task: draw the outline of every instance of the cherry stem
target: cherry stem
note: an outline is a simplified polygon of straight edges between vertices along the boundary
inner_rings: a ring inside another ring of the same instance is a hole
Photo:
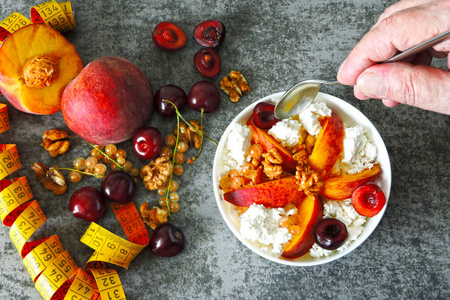
[[[201,127],[202,129],[202,131],[197,130],[197,129],[184,119],[184,118],[179,111],[175,104],[168,100],[164,99],[162,101],[168,102],[174,106],[177,116],[179,116],[183,122],[199,134],[200,134],[203,140],[203,136],[204,137],[208,139],[217,146],[218,146],[218,143],[214,140],[205,134],[204,134],[203,130],[203,126]],[[201,110],[202,114],[203,114],[204,109]]]

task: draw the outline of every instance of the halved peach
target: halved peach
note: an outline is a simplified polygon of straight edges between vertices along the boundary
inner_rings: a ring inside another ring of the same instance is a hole
[[[268,208],[279,207],[283,207],[287,204],[295,201],[299,199],[304,195],[303,191],[299,191],[295,176],[291,176],[280,179],[269,181],[252,186],[242,188],[234,191],[228,192],[224,194],[224,199],[229,202],[237,206],[247,207],[253,204],[261,204]]]
[[[320,193],[323,197],[334,200],[341,200],[346,199],[351,197],[356,188],[365,183],[370,181],[374,181],[381,173],[381,169],[380,164],[375,164],[372,168],[363,170],[359,173],[351,174],[347,174],[338,176],[330,177],[325,180],[325,184],[323,188]]]
[[[35,114],[51,114],[61,110],[61,97],[67,84],[79,74],[83,67],[82,61],[75,48],[66,38],[53,28],[42,24],[31,24],[16,31],[6,39],[0,48],[0,90],[14,107],[25,112]]]
[[[336,114],[332,113],[332,115],[324,120],[323,127],[317,137],[313,150],[309,159],[311,167],[316,171],[323,170],[329,171],[334,165],[343,149],[343,142],[345,133],[344,130],[343,122]]]
[[[298,211],[297,212],[299,223],[295,225],[297,233],[286,246],[282,255],[285,258],[294,259],[302,256],[308,253],[315,241],[314,234],[314,230],[317,223],[322,219],[323,213],[323,206],[321,200],[315,196],[311,196],[305,198],[297,207]]]
[[[267,130],[258,128],[253,122],[250,118],[247,122],[247,126],[251,129],[252,135],[252,141],[255,143],[260,144],[263,148],[265,152],[272,148],[276,148],[283,159],[282,167],[284,171],[290,173],[295,174],[297,162],[294,160],[291,152],[283,146],[270,135]]]

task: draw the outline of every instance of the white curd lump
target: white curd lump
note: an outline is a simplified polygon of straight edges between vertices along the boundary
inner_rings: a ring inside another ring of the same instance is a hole
[[[294,119],[283,119],[275,124],[268,132],[271,135],[285,147],[290,148],[294,147],[299,141],[301,137],[302,128],[302,124],[298,121]]]
[[[262,205],[252,204],[247,211],[240,216],[240,231],[243,237],[251,241],[261,243],[261,250],[275,257],[280,257],[283,252],[283,244],[287,243],[292,237],[287,228],[279,227],[278,222],[283,215],[290,215],[295,214],[297,210],[296,208],[292,209],[287,212],[282,208],[266,208]]]
[[[348,237],[344,244],[335,250],[328,250],[324,249],[315,242],[310,251],[310,255],[314,257],[318,257],[327,256],[336,252],[341,252],[348,248],[351,243],[359,237],[363,230],[367,219],[357,213],[352,204],[350,198],[349,199],[339,201],[335,200],[327,200],[323,201],[323,218],[334,218],[339,220],[343,222],[346,226],[348,233]]]
[[[340,168],[346,173],[351,174],[358,173],[365,169],[369,169],[373,167],[373,164],[377,156],[377,149],[375,145],[371,143],[366,135],[366,130],[361,126],[358,125],[353,127],[345,128],[344,146],[343,153]]]
[[[328,108],[324,102],[312,102],[308,107],[308,108],[301,112],[298,116],[301,123],[308,133],[308,134],[312,135],[317,136],[322,128],[319,121],[320,116],[326,117],[324,116],[331,116],[332,111]]]
[[[231,124],[231,129],[228,135],[225,145],[222,158],[222,170],[221,175],[227,174],[229,170],[240,168],[245,162],[245,154],[247,150],[251,144],[251,130],[247,126],[236,123]]]

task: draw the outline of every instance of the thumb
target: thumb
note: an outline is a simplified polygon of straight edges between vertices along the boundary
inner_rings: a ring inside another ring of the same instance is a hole
[[[368,68],[358,76],[355,88],[355,96],[360,99],[377,98],[375,99],[392,100],[384,102],[392,103],[392,101],[447,114],[450,114],[450,100],[447,98],[450,93],[450,72],[445,71],[437,68],[419,65],[412,65],[407,63],[400,62],[394,63],[374,65]]]

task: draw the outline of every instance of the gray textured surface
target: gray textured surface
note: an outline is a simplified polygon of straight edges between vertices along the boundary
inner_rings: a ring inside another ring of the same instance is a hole
[[[449,179],[450,117],[405,106],[388,109],[378,101],[359,101],[352,95],[352,88],[340,86],[323,90],[348,101],[362,111],[377,127],[387,146],[393,168],[393,184],[388,208],[379,226],[366,242],[349,255],[326,265],[304,268],[278,265],[255,255],[235,238],[221,218],[214,199],[211,175],[215,146],[207,142],[201,160],[186,169],[186,173],[180,180],[181,211],[175,215],[174,222],[183,229],[187,239],[187,248],[181,255],[168,259],[154,257],[147,248],[132,263],[129,269],[117,269],[128,299],[288,299],[450,299],[449,240],[449,220],[446,208],[449,203]],[[392,1],[325,0],[271,1],[138,1],[73,1],[78,28],[65,35],[76,47],[85,64],[98,57],[112,55],[123,57],[135,63],[147,74],[155,90],[166,84],[177,84],[187,92],[192,84],[204,79],[193,67],[193,55],[199,48],[191,34],[195,25],[206,19],[219,19],[227,26],[227,38],[219,50],[222,60],[222,75],[210,80],[217,84],[221,77],[233,69],[241,70],[250,83],[253,92],[233,104],[224,95],[219,111],[206,117],[206,129],[209,135],[217,140],[233,117],[251,102],[270,94],[284,90],[301,79],[314,78],[334,78],[340,62]],[[61,197],[52,196],[33,180],[32,163],[37,160],[51,165],[52,159],[39,146],[44,129],[65,127],[61,112],[50,116],[34,116],[19,112],[9,105],[12,129],[0,135],[0,143],[17,143],[24,167],[13,175],[28,177],[33,191],[48,219],[33,238],[58,234],[64,247],[68,249],[78,265],[83,266],[93,251],[79,241],[88,224],[72,217],[68,209],[69,195],[83,185],[101,186],[99,179],[84,180],[77,185],[70,185],[68,193]],[[9,229],[0,225],[0,299],[40,299],[39,295],[9,237]],[[182,50],[171,53],[159,51],[152,42],[150,33],[159,21],[173,21],[186,30],[188,43]],[[15,11],[28,15],[30,6],[38,2],[2,0],[0,4],[0,19]],[[87,156],[89,148],[76,142],[67,154],[54,160],[60,166],[68,166],[77,155]],[[167,133],[174,125],[175,119],[164,120],[155,113],[149,123]],[[109,211],[99,223],[114,232],[122,234],[113,213]],[[158,201],[154,193],[149,193],[140,186],[135,201],[138,205],[143,201]],[[199,117],[196,113],[185,109],[186,118]],[[130,151],[130,143],[121,145]],[[6,99],[0,95],[0,102],[7,103]],[[142,165],[135,157],[132,162]]]

